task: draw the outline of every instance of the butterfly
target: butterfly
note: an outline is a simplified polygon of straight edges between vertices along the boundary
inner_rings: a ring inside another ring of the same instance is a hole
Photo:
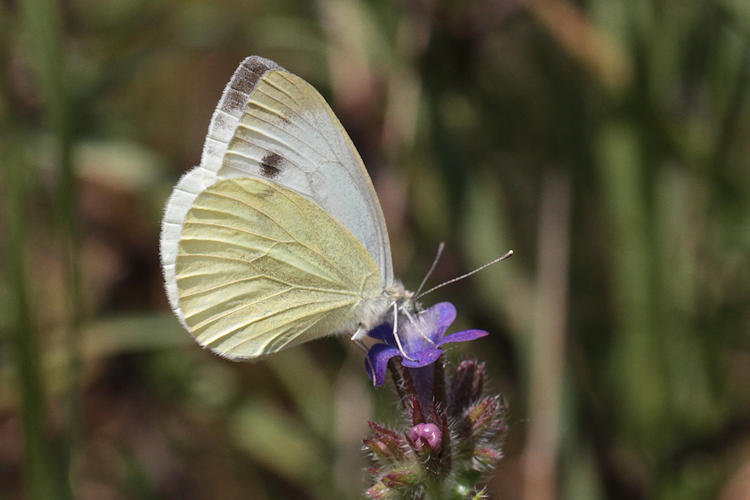
[[[231,359],[255,358],[331,334],[350,333],[356,341],[384,321],[391,308],[395,314],[418,311],[415,296],[393,277],[391,250],[383,213],[371,181],[357,150],[324,98],[307,82],[268,59],[251,55],[241,63],[226,86],[210,122],[200,164],[183,175],[169,197],[162,222],[160,252],[168,300],[177,318],[202,346]]]

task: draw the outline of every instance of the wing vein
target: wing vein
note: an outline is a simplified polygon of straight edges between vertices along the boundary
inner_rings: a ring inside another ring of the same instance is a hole
[[[326,155],[303,139],[292,134],[288,131],[254,114],[248,113],[254,118],[281,132],[285,135],[299,141],[303,145],[323,159],[330,161],[330,157]],[[267,133],[262,130],[240,122],[237,128],[242,128],[254,132],[275,142],[291,151],[298,151],[300,147],[293,147],[287,142],[280,137],[271,134],[271,130]]]
[[[286,96],[294,102],[296,106],[301,107],[300,103],[295,96],[291,95],[288,91],[274,82],[268,79],[265,79],[264,82],[281,93]],[[294,84],[283,72],[279,72],[278,75],[291,84],[294,85]],[[295,89],[297,88],[295,84]]]
[[[283,309],[279,309],[258,317],[252,318],[228,331],[220,332],[219,336],[207,341],[206,346],[223,338],[258,322],[272,318],[280,314],[304,307],[308,307],[313,305],[326,304],[331,302],[328,300],[321,300],[323,301],[307,302],[300,304],[296,304]],[[302,318],[309,317],[323,313],[323,314],[332,312],[334,310],[345,307],[353,303],[352,301],[335,305],[321,311],[316,309],[315,311],[304,313],[294,319],[297,321]],[[254,340],[271,330],[265,330],[249,337],[236,345],[240,345],[247,341]],[[235,313],[243,308],[238,308]]]
[[[288,104],[284,103],[272,95],[266,92],[262,89],[258,89],[257,92],[278,103],[290,109],[291,112],[309,127],[310,131],[314,132],[319,137],[328,145],[328,147],[334,158],[336,158],[335,149],[326,135],[321,132],[320,127],[313,124],[303,115],[296,109],[289,106]],[[279,113],[274,112],[279,116],[283,118],[288,122],[292,124],[299,129],[302,130],[302,128],[296,125],[293,120],[290,120]],[[250,102],[260,107],[261,107],[259,103],[252,101]],[[263,105],[263,108],[271,111],[271,109]]]
[[[232,226],[224,225],[211,222],[197,221],[193,220],[186,223],[186,226],[196,225],[198,226],[215,227],[243,233],[255,237],[279,243],[292,243],[295,241],[288,241],[278,240],[274,238],[257,233],[256,233]],[[205,208],[200,208],[203,210],[216,211],[216,210]],[[181,238],[184,240],[188,240],[192,238]],[[219,213],[227,213],[223,211]]]
[[[347,277],[341,273],[332,261],[318,250],[307,244],[301,241],[294,235],[285,230],[285,232],[301,246],[307,249],[319,257],[330,266],[331,269],[335,271],[338,275],[342,282],[347,282],[351,284],[351,281],[347,279]],[[308,215],[281,190],[276,189],[275,185],[269,183],[269,186],[273,188],[276,192],[291,202],[300,214],[307,220],[309,220]],[[278,223],[265,213],[256,208],[256,210],[266,216],[278,225]],[[244,186],[238,184],[243,190],[249,194],[253,194],[246,190]]]

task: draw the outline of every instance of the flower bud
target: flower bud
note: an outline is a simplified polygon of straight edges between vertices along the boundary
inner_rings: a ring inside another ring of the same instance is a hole
[[[398,461],[404,459],[404,452],[408,447],[406,442],[400,434],[385,427],[370,421],[368,424],[375,438],[364,438],[363,443],[366,450],[368,450],[376,456],[386,461]]]
[[[485,367],[484,363],[479,363],[475,360],[465,360],[460,362],[456,369],[450,388],[449,399],[449,415],[453,418],[457,418],[461,416],[468,407],[480,398],[483,390],[485,371]]]
[[[500,449],[489,446],[483,447],[476,447],[474,450],[474,459],[479,461],[484,464],[492,465],[499,461],[502,457],[502,453]]]
[[[414,470],[405,467],[400,469],[394,470],[384,475],[381,479],[382,483],[387,487],[392,489],[396,489],[413,485],[417,481],[418,477]]]
[[[476,438],[480,437],[488,428],[496,417],[500,408],[500,402],[494,397],[487,397],[468,410],[467,416],[471,424],[471,433]]]
[[[419,451],[426,445],[434,452],[439,451],[442,445],[442,434],[439,428],[435,424],[427,423],[421,423],[412,427],[408,434],[408,439],[414,445],[415,449]]]

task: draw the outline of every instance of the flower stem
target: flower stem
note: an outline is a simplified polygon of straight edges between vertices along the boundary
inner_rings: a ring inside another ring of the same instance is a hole
[[[433,390],[435,403],[434,405],[437,409],[437,415],[440,421],[435,423],[439,425],[442,435],[442,447],[440,453],[440,470],[442,474],[447,474],[451,469],[452,462],[451,457],[452,453],[451,446],[451,434],[447,414],[446,388],[444,360],[440,359],[434,365],[434,374],[433,378],[434,382]]]
[[[393,380],[395,388],[399,397],[399,399],[403,409],[407,409],[407,400],[406,395],[404,391],[404,386],[405,382],[398,368],[397,367],[396,362],[392,357],[387,364],[388,368]]]

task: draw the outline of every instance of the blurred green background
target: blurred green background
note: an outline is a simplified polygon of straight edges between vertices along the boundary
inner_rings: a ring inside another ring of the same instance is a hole
[[[512,415],[505,457],[488,486],[489,497],[513,500],[590,499],[750,499],[750,2],[743,0],[584,0],[358,1],[2,0],[0,12],[0,499],[194,499],[357,498],[364,489],[366,461],[359,450],[368,418],[397,422],[391,388],[373,389],[366,378],[360,353],[342,340],[324,339],[255,363],[231,363],[198,348],[169,311],[162,287],[157,248],[160,217],[168,194],[181,173],[198,162],[207,125],[221,90],[242,58],[253,53],[268,57],[313,83],[329,101],[364,158],[381,199],[390,232],[397,274],[413,289],[421,280],[440,240],[448,245],[432,283],[448,279],[514,249],[516,257],[428,298],[455,302],[460,316],[454,328],[487,328],[492,336],[448,353],[449,362],[474,354],[487,363],[493,390],[506,394]]]

